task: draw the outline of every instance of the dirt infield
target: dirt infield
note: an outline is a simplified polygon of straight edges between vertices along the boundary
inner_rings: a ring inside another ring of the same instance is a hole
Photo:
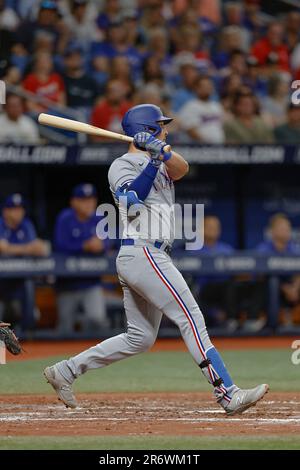
[[[102,394],[78,395],[80,406],[75,410],[67,409],[52,396],[30,395],[10,396],[4,395],[0,396],[0,435],[5,436],[61,435],[68,436],[101,436],[108,435],[144,436],[148,435],[199,436],[217,435],[226,436],[248,435],[257,436],[271,435],[278,436],[294,436],[300,434],[300,393],[270,393],[256,406],[239,416],[227,417],[222,410],[207,393],[106,393]]]

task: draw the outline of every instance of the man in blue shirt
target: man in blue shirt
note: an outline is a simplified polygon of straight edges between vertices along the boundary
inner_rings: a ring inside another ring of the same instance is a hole
[[[287,255],[291,256],[300,254],[300,250],[296,244],[292,240],[292,229],[291,222],[285,214],[277,213],[270,218],[269,225],[269,238],[258,245],[257,252],[268,255]],[[280,276],[280,303],[283,310],[283,322],[287,324],[291,323],[291,309],[300,303],[300,275],[288,276]]]
[[[196,278],[199,291],[199,302],[203,311],[207,312],[208,318],[205,319],[210,326],[215,326],[224,322],[225,315],[231,317],[235,314],[234,298],[233,291],[233,283],[229,276],[200,276]],[[212,255],[216,254],[225,255],[231,255],[235,250],[229,244],[225,243],[220,240],[221,232],[221,223],[217,216],[210,215],[205,217],[204,222],[204,245],[200,252],[201,255]]]
[[[49,247],[47,243],[37,238],[36,230],[30,220],[26,215],[24,197],[18,193],[14,193],[5,199],[2,209],[2,217],[0,217],[0,254],[3,256],[46,256],[49,252]],[[24,279],[12,279],[10,280],[1,280],[0,287],[0,318],[4,317],[8,321],[12,323],[18,322],[21,317],[24,300]]]
[[[56,221],[54,241],[55,250],[68,255],[102,255],[105,251],[105,242],[99,239],[96,234],[96,227],[100,219],[96,216],[97,198],[96,188],[90,184],[79,184],[73,189],[70,204],[70,208],[64,209],[58,216]],[[80,310],[84,311],[85,316],[83,324],[87,329],[104,327],[106,318],[106,308],[102,290],[100,284],[100,277],[97,276],[89,278],[61,278],[57,280],[58,300],[58,312],[59,316],[57,329],[60,334],[71,334],[75,323],[76,315]]]

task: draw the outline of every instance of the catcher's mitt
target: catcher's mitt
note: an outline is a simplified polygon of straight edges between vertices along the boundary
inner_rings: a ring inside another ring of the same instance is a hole
[[[7,325],[3,324],[0,323],[0,341],[3,341],[8,351],[12,353],[13,355],[17,355],[21,353],[22,349],[20,344],[17,338],[12,330]]]

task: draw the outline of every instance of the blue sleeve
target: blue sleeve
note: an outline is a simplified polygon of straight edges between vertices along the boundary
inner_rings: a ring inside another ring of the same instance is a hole
[[[55,249],[58,251],[72,254],[79,253],[83,251],[83,241],[80,239],[74,239],[70,231],[67,221],[60,216],[59,216],[55,225],[54,242]]]
[[[128,200],[127,205],[129,206],[133,204],[142,202],[146,199],[152,187],[153,183],[158,171],[158,167],[155,167],[150,161],[148,164],[139,176],[135,179],[128,185],[119,188],[116,192],[116,197],[119,199],[120,196],[127,196]]]
[[[34,226],[31,221],[27,220],[26,221],[26,233],[27,237],[26,238],[26,242],[29,243],[36,239],[37,239],[37,234]]]

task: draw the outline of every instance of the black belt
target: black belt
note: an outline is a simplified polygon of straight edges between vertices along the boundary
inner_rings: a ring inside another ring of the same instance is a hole
[[[150,242],[145,242],[145,247],[147,244],[148,243],[156,248],[160,249],[170,255],[172,249],[171,245],[167,244],[164,247],[165,242],[157,240],[153,242],[149,241]],[[143,246],[142,241],[143,240],[138,240],[127,238],[129,239],[125,239],[121,240],[121,245],[124,246],[132,246],[136,245],[137,246]],[[139,244],[141,245],[137,245],[137,241]]]

